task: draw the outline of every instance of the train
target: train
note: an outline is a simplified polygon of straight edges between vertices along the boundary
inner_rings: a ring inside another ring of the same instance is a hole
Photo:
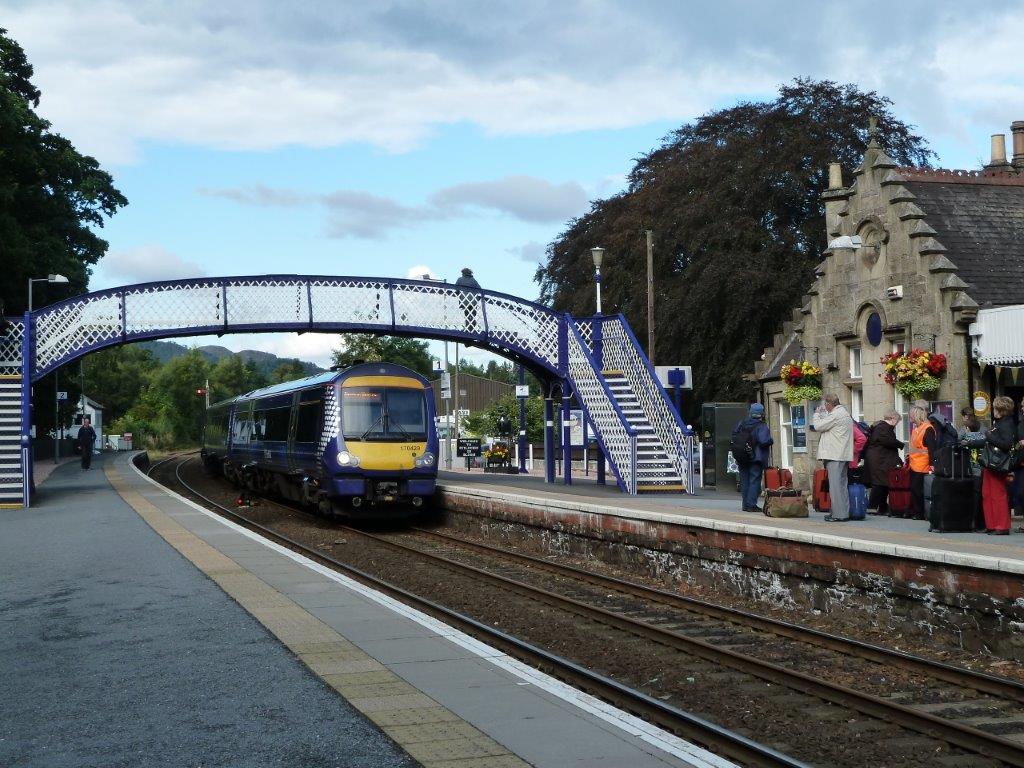
[[[429,506],[435,492],[438,463],[438,441],[431,385],[424,377],[404,366],[384,362],[362,364],[252,391],[207,407],[200,455],[209,471],[219,473],[242,488],[264,495],[275,495],[306,505],[327,517],[368,518],[407,515]]]

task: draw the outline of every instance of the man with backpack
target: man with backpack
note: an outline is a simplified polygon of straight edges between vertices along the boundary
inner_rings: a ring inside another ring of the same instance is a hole
[[[730,450],[739,468],[740,486],[742,498],[742,512],[760,512],[757,502],[761,492],[761,483],[764,467],[771,464],[770,446],[774,443],[769,428],[765,421],[765,409],[761,403],[752,403],[749,408],[747,417],[736,424],[731,437]]]

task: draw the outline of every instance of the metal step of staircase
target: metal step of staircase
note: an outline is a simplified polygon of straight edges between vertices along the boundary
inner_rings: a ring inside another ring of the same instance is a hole
[[[24,507],[24,468],[22,464],[21,437],[21,409],[22,403],[21,376],[0,376],[0,509],[19,508]]]

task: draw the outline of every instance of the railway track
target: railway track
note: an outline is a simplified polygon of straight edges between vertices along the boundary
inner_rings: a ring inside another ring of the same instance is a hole
[[[598,623],[693,658],[899,726],[973,754],[986,756],[1006,765],[1024,766],[1024,743],[1002,736],[999,731],[1024,733],[1024,685],[1012,681],[654,589],[599,574],[432,531],[415,530],[410,533],[382,535],[345,526],[346,534],[363,537],[399,553],[429,561],[432,565]],[[551,669],[556,675],[694,740],[748,764],[797,764],[763,762],[764,757],[741,757],[696,731],[692,722],[685,727],[649,710],[651,704],[664,705],[645,693],[645,704],[622,699],[624,694],[583,681],[577,676],[585,670],[571,662],[572,674],[556,666],[548,653],[533,646],[521,652],[506,643],[515,640],[503,633],[498,644],[511,653]],[[822,653],[912,673],[910,685],[882,695],[842,684],[786,666],[807,658],[807,653]],[[180,483],[192,493],[249,525],[268,531],[198,492],[181,479],[180,471],[187,458],[174,469]],[[447,610],[428,601],[428,612],[448,616]],[[992,731],[960,722],[973,716]],[[339,562],[315,551],[315,557],[343,567]],[[623,688],[622,684],[603,678],[604,683]],[[460,621],[478,622],[456,613]]]
[[[200,492],[181,477],[181,469],[192,457],[180,460],[173,473],[177,483],[191,495],[201,499],[207,506],[234,521],[317,562],[328,566],[485,641],[510,655],[682,737],[693,741],[742,764],[767,768],[811,768],[807,764],[718,725],[623,684],[439,604],[402,589],[254,521]],[[182,456],[172,456],[152,466],[146,474],[150,474],[158,468]]]

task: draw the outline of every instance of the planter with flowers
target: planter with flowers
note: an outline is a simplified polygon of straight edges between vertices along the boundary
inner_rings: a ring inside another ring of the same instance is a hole
[[[807,361],[791,361],[782,367],[780,377],[785,384],[784,397],[792,405],[798,405],[806,401],[812,401],[820,399],[822,395],[822,372],[820,368]]]
[[[881,357],[884,369],[884,380],[891,385],[907,399],[914,400],[938,390],[941,378],[946,374],[947,362],[945,355],[916,348],[904,353],[894,353]]]
[[[510,459],[511,457],[509,448],[505,443],[496,442],[492,447],[483,452],[485,460],[485,471],[494,472],[508,472],[510,467]]]

